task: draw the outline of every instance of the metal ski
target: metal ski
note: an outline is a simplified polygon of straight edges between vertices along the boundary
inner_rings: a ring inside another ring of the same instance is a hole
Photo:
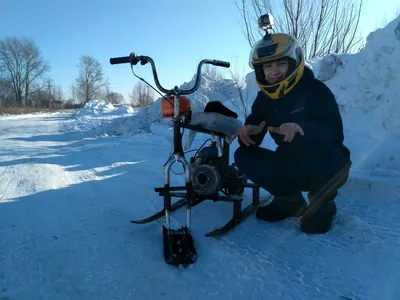
[[[129,221],[132,223],[139,224],[144,224],[152,222],[164,216],[165,216],[165,211],[166,210],[162,209],[160,211],[146,218],[139,220],[133,220]],[[185,199],[187,198],[183,198],[175,202],[171,207],[171,211],[174,211],[186,205],[187,200]]]
[[[206,237],[213,237],[225,234],[235,227],[235,226],[243,221],[248,217],[261,205],[266,204],[271,197],[271,195],[269,195],[266,199],[262,200],[257,203],[252,203],[242,210],[240,212],[236,217],[234,217],[230,220],[223,226],[219,228],[205,234]]]
[[[165,262],[171,265],[177,266],[182,265],[185,267],[193,263],[197,260],[197,253],[194,245],[194,241],[192,236],[187,226],[182,227],[179,229],[173,229],[163,226],[163,233],[164,255]]]

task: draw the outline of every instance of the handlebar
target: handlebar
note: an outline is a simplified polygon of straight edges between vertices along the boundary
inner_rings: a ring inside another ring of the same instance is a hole
[[[121,57],[110,58],[110,65],[118,64],[129,63],[133,66],[140,62],[142,66],[150,62],[152,69],[155,83],[160,90],[167,94],[179,94],[181,95],[186,94],[190,94],[196,91],[200,85],[201,73],[201,69],[204,64],[211,64],[217,66],[229,68],[231,63],[223,61],[211,59],[204,59],[200,61],[197,68],[196,81],[194,87],[188,90],[180,90],[176,88],[172,90],[165,89],[160,83],[158,77],[157,70],[154,62],[152,58],[148,56],[138,56],[134,53],[131,53],[129,56]]]

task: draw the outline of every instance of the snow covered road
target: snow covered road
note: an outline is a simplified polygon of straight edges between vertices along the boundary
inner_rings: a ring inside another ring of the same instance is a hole
[[[66,114],[1,119],[0,126],[0,300],[61,299],[265,299],[334,299],[371,300],[400,299],[400,202],[394,197],[376,199],[379,192],[398,195],[398,173],[386,173],[375,182],[370,176],[363,177],[355,171],[347,186],[341,191],[337,201],[338,213],[333,229],[325,236],[307,236],[299,231],[299,219],[291,219],[275,224],[263,223],[252,217],[225,236],[218,238],[206,238],[203,234],[230,219],[231,207],[228,203],[205,202],[193,209],[192,219],[193,233],[199,257],[195,264],[186,269],[172,267],[163,262],[161,236],[162,220],[146,225],[133,225],[128,221],[148,215],[162,208],[162,200],[152,188],[163,184],[163,165],[169,156],[170,142],[160,135],[141,134],[99,138],[89,133],[66,130],[71,122],[71,116]],[[173,223],[177,225],[185,221],[184,211],[180,211],[173,214]]]

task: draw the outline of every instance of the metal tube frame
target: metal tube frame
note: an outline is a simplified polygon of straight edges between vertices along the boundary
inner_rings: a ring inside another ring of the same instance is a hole
[[[152,58],[148,56],[138,56],[134,53],[132,53],[127,57],[123,57],[115,59],[110,59],[110,63],[124,63],[129,62],[133,72],[133,66],[140,62],[142,66],[150,62],[152,70],[155,83],[159,90],[169,95],[174,95],[173,138],[174,147],[172,155],[164,166],[164,207],[168,232],[170,231],[170,218],[171,204],[170,181],[170,174],[172,165],[178,162],[183,165],[185,176],[185,185],[187,201],[187,226],[188,232],[190,232],[191,214],[191,206],[194,199],[194,193],[192,185],[190,165],[185,158],[182,146],[182,138],[180,130],[181,126],[180,106],[179,99],[180,95],[191,94],[197,90],[200,84],[201,78],[201,69],[204,64],[211,64],[217,66],[229,68],[231,63],[222,61],[210,59],[204,59],[199,62],[197,69],[196,80],[194,85],[191,89],[185,90],[181,90],[176,86],[170,90],[165,88],[160,84],[155,64]]]

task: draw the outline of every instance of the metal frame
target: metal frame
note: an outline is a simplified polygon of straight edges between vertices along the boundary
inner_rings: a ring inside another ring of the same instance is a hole
[[[151,222],[163,216],[166,216],[166,226],[169,234],[170,228],[170,213],[186,204],[187,220],[187,230],[190,235],[191,223],[191,207],[207,199],[196,194],[192,186],[190,165],[186,159],[183,151],[182,144],[181,127],[188,129],[219,136],[225,138],[223,134],[209,131],[195,126],[191,126],[187,123],[183,122],[180,113],[180,105],[179,96],[186,95],[194,93],[199,87],[201,79],[201,69],[204,64],[211,64],[217,66],[230,68],[230,63],[222,61],[208,59],[204,59],[198,63],[195,85],[190,89],[186,90],[179,89],[176,85],[173,89],[166,89],[160,84],[155,64],[152,58],[148,56],[138,56],[133,52],[129,56],[123,57],[111,58],[109,63],[113,64],[130,63],[133,72],[133,66],[140,62],[142,66],[150,62],[152,69],[155,83],[159,90],[174,97],[174,114],[172,119],[173,123],[173,152],[164,167],[164,188],[154,188],[164,199],[164,210],[157,213],[145,219],[133,221],[131,223],[142,224]],[[252,203],[242,210],[242,203],[243,199],[242,195],[231,195],[214,197],[210,200],[219,201],[233,202],[233,212],[232,219],[223,227],[227,230],[230,229],[251,213],[260,204],[259,193],[259,186],[247,183],[243,187],[252,188],[253,192]],[[185,179],[185,187],[170,187],[171,169],[175,163],[181,163],[184,169]],[[229,144],[224,140],[222,157],[225,169],[229,167]],[[171,204],[171,198],[176,196],[184,198],[179,203]],[[173,193],[176,191],[186,191],[186,194],[178,193]],[[221,229],[213,231],[222,233]],[[207,236],[213,235],[213,233],[208,233]],[[221,174],[222,178],[225,175]]]

